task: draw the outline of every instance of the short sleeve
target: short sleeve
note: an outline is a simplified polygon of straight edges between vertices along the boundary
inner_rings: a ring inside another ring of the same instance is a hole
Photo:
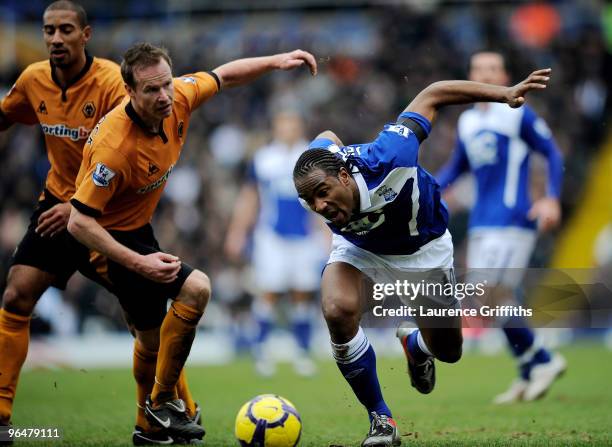
[[[188,103],[190,112],[195,109],[218,92],[220,88],[220,81],[216,74],[212,72],[197,72],[199,73],[185,75],[175,79],[175,87],[186,99]]]
[[[81,179],[80,184],[77,179],[77,190],[71,201],[72,205],[84,214],[96,217],[102,215],[106,206],[115,194],[122,190],[125,185],[129,184],[131,169],[128,161],[121,152],[108,148],[100,148],[92,151],[91,156],[84,158],[78,178]]]
[[[401,114],[398,118],[399,123],[387,124],[370,147],[371,156],[375,158],[381,164],[386,165],[388,169],[392,169],[396,167],[413,167],[417,165],[420,142],[415,132],[402,123],[401,125],[401,119],[411,119],[423,128],[423,132],[428,135],[431,129],[431,125],[428,120],[419,114],[411,112],[406,112]]]
[[[415,112],[402,112],[398,117],[397,121],[400,122],[403,120],[411,120],[420,126],[424,134],[425,139],[430,133],[432,128],[431,122],[427,118],[420,114]]]
[[[333,141],[327,138],[317,138],[312,141],[308,144],[308,149],[328,149],[335,144]]]
[[[18,79],[0,103],[0,108],[2,112],[12,123],[35,124],[39,122],[38,118],[30,103],[26,93],[27,89],[25,83],[25,71]]]

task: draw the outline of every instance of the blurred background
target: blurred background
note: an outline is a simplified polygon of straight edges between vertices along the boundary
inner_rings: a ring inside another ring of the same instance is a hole
[[[313,78],[304,70],[274,73],[246,87],[222,92],[194,114],[182,158],[170,178],[153,223],[161,247],[210,275],[214,297],[202,323],[208,342],[195,344],[191,361],[225,361],[247,348],[254,329],[249,316],[254,289],[248,261],[236,263],[223,257],[223,244],[232,208],[254,151],[271,140],[271,120],[276,110],[295,109],[305,117],[307,139],[329,127],[349,144],[371,141],[386,122],[393,121],[414,96],[431,82],[444,79],[465,79],[469,54],[484,48],[504,51],[513,80],[517,82],[536,68],[553,67],[553,77],[548,90],[527,99],[534,109],[547,121],[565,157],[562,228],[539,239],[531,266],[588,269],[604,278],[612,272],[612,140],[607,124],[611,112],[612,62],[612,8],[601,1],[502,2],[432,1],[287,1],[107,0],[106,2],[82,1],[94,30],[88,52],[119,62],[124,51],[135,42],[148,41],[168,47],[176,75],[210,69],[236,58],[271,54],[299,48],[312,52],[319,62],[319,75]],[[31,346],[28,364],[97,362],[129,364],[131,347],[115,297],[76,274],[65,291],[49,290],[39,304],[31,328],[39,343]],[[38,127],[17,125],[0,135],[0,290],[3,290],[12,252],[23,235],[48,169],[42,133]],[[28,64],[48,57],[42,40],[41,17],[47,1],[1,0],[0,5],[0,97]],[[447,160],[454,143],[456,121],[463,107],[445,108],[420,152],[421,164],[433,173]],[[467,211],[474,198],[469,178],[461,186],[451,223],[458,267],[464,266]],[[541,194],[546,182],[545,162],[533,162],[533,195]],[[108,340],[107,344],[98,343],[94,358],[76,347],[91,337]],[[314,338],[314,350],[328,351],[328,338],[321,323]],[[281,330],[271,343],[291,343]],[[556,341],[579,336],[569,331]],[[605,331],[599,331],[597,340],[605,340]],[[127,355],[117,356],[118,348]]]

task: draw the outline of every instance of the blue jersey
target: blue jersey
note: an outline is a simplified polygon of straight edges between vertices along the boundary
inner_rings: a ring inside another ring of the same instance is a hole
[[[443,189],[457,179],[464,172],[471,171],[476,179],[477,199],[470,218],[470,228],[481,227],[517,227],[535,229],[537,223],[528,219],[527,214],[531,206],[529,195],[529,159],[531,151],[537,151],[544,155],[548,162],[548,196],[559,197],[562,179],[562,158],[546,123],[534,113],[530,107],[525,106],[515,109],[500,103],[490,103],[485,109],[474,107],[464,112],[459,118],[457,142],[451,159],[436,176]]]
[[[432,175],[418,165],[419,140],[413,131],[401,124],[388,124],[373,142],[339,148],[331,140],[323,139],[316,140],[309,146],[318,148],[325,147],[334,152],[338,152],[349,165],[359,190],[359,212],[354,215],[346,226],[340,228],[328,222],[329,229],[359,247],[380,255],[406,255],[415,253],[424,244],[443,235],[447,229],[448,213],[440,198],[439,187]],[[426,137],[431,129],[431,124],[427,119],[417,113],[402,113],[397,121],[408,118],[420,125]]]
[[[247,180],[255,184],[258,190],[260,203],[260,211],[257,226],[274,232],[281,237],[290,238],[302,238],[307,236],[312,232],[309,225],[310,217],[300,204],[293,180],[293,166],[307,145],[307,141],[300,141],[292,147],[287,147],[280,143],[274,142],[262,148],[256,152],[248,171]]]

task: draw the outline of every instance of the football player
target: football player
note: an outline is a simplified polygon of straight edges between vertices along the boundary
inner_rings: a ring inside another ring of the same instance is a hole
[[[230,259],[239,260],[243,254],[250,230],[254,227],[253,248],[253,264],[259,296],[254,299],[252,312],[259,329],[253,351],[257,373],[263,376],[272,376],[275,371],[274,361],[265,352],[265,342],[274,325],[276,303],[285,293],[290,293],[292,299],[291,318],[292,331],[299,348],[293,363],[297,374],[308,376],[315,372],[315,365],[309,356],[312,316],[310,302],[319,285],[320,273],[324,258],[324,243],[318,222],[300,205],[292,180],[292,172],[295,162],[308,145],[304,137],[304,122],[298,112],[286,110],[276,114],[273,121],[274,141],[256,151],[248,171],[248,177],[239,194],[226,237],[225,250]]]
[[[82,159],[83,146],[97,121],[120,102],[126,94],[118,65],[112,61],[90,56],[85,47],[92,34],[86,12],[80,5],[68,0],[61,0],[48,5],[43,16],[43,36],[49,52],[49,60],[38,62],[26,68],[0,105],[0,131],[9,128],[13,123],[40,124],[45,137],[45,143],[51,167],[27,232],[14,254],[0,311],[0,424],[9,425],[19,373],[27,354],[30,318],[38,299],[49,286],[64,288],[68,280],[77,269],[90,278],[103,281],[90,263],[90,251],[75,240],[66,230],[70,207],[68,202],[75,190],[74,184]],[[146,396],[152,389],[157,352],[146,351],[136,339],[134,348],[133,371],[137,384],[138,394]],[[138,444],[153,441],[163,442],[169,439],[166,434],[154,431],[145,418],[144,407],[138,406],[133,441]],[[182,371],[177,387],[180,397],[186,402],[189,414],[198,421],[200,411],[188,388],[186,374]]]
[[[0,104],[0,130],[6,130],[15,123],[39,124],[43,132],[50,168],[26,233],[14,252],[0,311],[0,425],[9,425],[13,402],[20,371],[28,351],[30,318],[37,301],[48,287],[53,286],[64,289],[68,280],[77,269],[85,270],[89,259],[89,250],[77,242],[66,230],[70,209],[69,199],[75,192],[75,180],[81,163],[83,146],[91,130],[100,118],[120,102],[125,93],[118,65],[111,61],[91,56],[84,48],[93,34],[84,9],[71,1],[63,0],[52,3],[45,9],[43,17],[43,36],[50,59],[31,64],[21,74]]]
[[[443,190],[464,173],[472,172],[476,181],[477,198],[470,216],[467,263],[467,269],[494,269],[495,273],[488,276],[484,270],[476,274],[487,279],[488,294],[499,303],[510,302],[520,285],[534,247],[538,231],[550,231],[559,225],[561,215],[560,200],[563,164],[561,155],[548,126],[527,104],[514,110],[501,104],[479,103],[461,115],[458,122],[457,139],[452,157],[436,176]],[[560,354],[552,353],[544,348],[523,317],[512,317],[500,322],[513,355],[518,363],[519,377],[513,381],[508,390],[494,398],[494,403],[503,404],[524,400],[529,401],[542,397],[553,383],[566,370],[566,362]],[[469,80],[507,86],[509,79],[503,55],[493,51],[484,51],[473,54],[470,60]],[[530,199],[529,166],[530,155],[534,152],[542,154],[548,162],[548,183],[547,194],[532,204]]]
[[[377,375],[375,353],[360,325],[362,314],[371,304],[373,283],[395,283],[397,272],[426,271],[427,279],[443,285],[454,283],[452,238],[447,229],[448,213],[440,198],[439,188],[434,178],[418,164],[418,147],[429,134],[438,109],[446,105],[485,101],[505,103],[513,108],[524,104],[524,96],[529,90],[545,88],[549,79],[550,69],[535,71],[526,79],[512,88],[467,81],[443,81],[432,84],[417,95],[394,123],[386,125],[373,142],[346,146],[332,131],[325,131],[312,141],[308,150],[299,157],[294,170],[294,181],[299,195],[306,205],[325,218],[333,234],[333,249],[322,277],[322,310],[330,332],[333,355],[341,372],[368,413],[370,420],[370,428],[362,446],[390,446],[402,443],[391,411],[383,398]],[[412,385],[421,393],[431,393],[435,384],[434,358],[449,363],[458,362],[462,353],[461,320],[449,313],[434,321],[416,317],[417,330],[401,323],[397,335],[405,351]],[[453,295],[444,300],[433,300],[433,305],[442,309],[452,309],[460,306]]]
[[[93,131],[84,149],[83,160],[76,182],[76,192],[71,200],[72,207],[68,229],[80,242],[101,255],[96,261],[98,270],[104,272],[111,291],[115,293],[134,327],[137,340],[146,351],[158,353],[155,365],[155,383],[149,397],[140,396],[150,422],[167,431],[171,438],[202,439],[205,430],[188,416],[184,402],[176,394],[176,385],[191,348],[196,329],[210,296],[210,281],[204,273],[191,267],[175,256],[163,252],[157,243],[150,222],[168,179],[178,159],[188,132],[191,114],[222,88],[228,88],[247,83],[272,70],[289,70],[306,64],[315,75],[316,62],[311,54],[300,50],[271,56],[236,60],[208,72],[201,72],[176,78],[172,74],[172,62],[166,51],[144,42],[128,48],[121,65],[121,72],[129,96],[101,120]],[[168,298],[173,300],[170,309],[166,308]]]

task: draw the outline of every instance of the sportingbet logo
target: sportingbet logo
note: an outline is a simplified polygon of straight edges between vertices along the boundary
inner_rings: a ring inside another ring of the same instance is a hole
[[[77,128],[71,128],[65,125],[66,124],[49,125],[41,123],[41,127],[43,132],[47,135],[64,138],[69,138],[73,141],[77,141],[83,139],[87,139],[91,130],[81,126]]]

